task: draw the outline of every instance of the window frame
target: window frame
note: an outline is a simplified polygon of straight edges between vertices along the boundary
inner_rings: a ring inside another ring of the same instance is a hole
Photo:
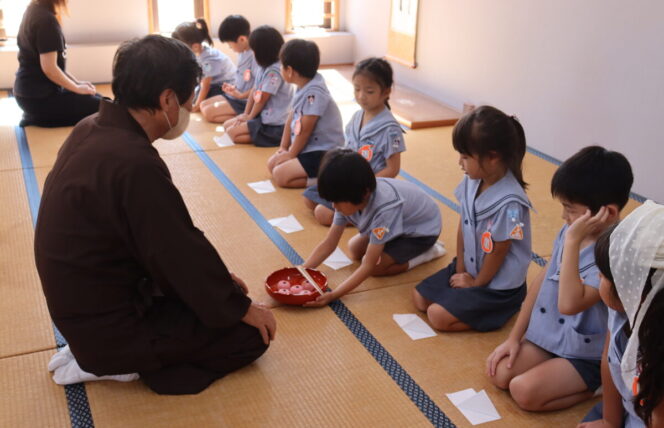
[[[149,29],[149,34],[161,34],[163,33],[159,27],[158,0],[147,0],[148,11]],[[195,18],[203,17],[210,26],[210,15],[209,0],[192,0],[194,4],[194,14]]]
[[[330,18],[330,27],[313,27],[316,28],[322,29],[328,32],[334,32],[339,31],[340,25],[340,6],[341,0],[322,0],[326,3],[331,4],[329,13],[324,13],[324,18]],[[292,17],[292,0],[285,0],[286,4],[286,13],[285,34],[293,34],[299,31],[293,28]]]

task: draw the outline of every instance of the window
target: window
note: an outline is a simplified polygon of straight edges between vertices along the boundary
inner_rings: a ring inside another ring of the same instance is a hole
[[[210,26],[208,0],[148,0],[149,15],[150,23],[150,33],[160,33],[171,34],[174,30],[176,26],[184,22],[193,21],[198,18],[203,17]]]
[[[31,0],[0,0],[0,19],[0,30],[0,34],[4,28],[6,37],[14,38],[17,36],[19,27],[24,13]]]
[[[339,4],[340,0],[286,0],[286,21],[286,32],[292,32],[304,30],[319,29],[330,31],[335,31],[339,30]]]

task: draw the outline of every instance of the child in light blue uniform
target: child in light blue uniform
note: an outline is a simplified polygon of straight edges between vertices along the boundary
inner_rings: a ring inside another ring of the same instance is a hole
[[[284,42],[280,33],[272,27],[264,25],[257,28],[250,35],[249,42],[257,63],[260,67],[255,79],[254,87],[246,105],[245,112],[225,122],[223,126],[234,143],[252,143],[260,147],[275,147],[280,143],[288,113],[288,109],[291,102],[293,89],[291,85],[285,82],[282,77],[280,64],[278,60],[279,52]]]
[[[213,42],[206,23],[204,19],[200,18],[193,22],[188,22],[178,25],[172,35],[172,37],[188,45],[196,55],[198,63],[201,67],[203,75],[199,86],[197,95],[192,107],[192,112],[196,112],[200,110],[202,102],[208,98],[222,94],[222,84],[233,82],[236,69],[229,57],[213,47]],[[207,42],[209,46],[203,43]]]
[[[337,149],[327,153],[323,159],[318,178],[319,191],[324,198],[333,202],[335,210],[334,222],[324,240],[314,250],[303,265],[314,269],[327,258],[336,248],[348,223],[356,226],[359,233],[350,239],[348,246],[352,259],[361,261],[360,266],[345,280],[332,291],[321,296],[305,306],[322,306],[348,293],[362,283],[367,277],[398,274],[444,254],[442,244],[436,242],[441,230],[441,215],[437,204],[425,193],[415,185],[401,180],[385,178],[376,178],[368,162],[360,154],[348,149]]]
[[[321,160],[326,151],[343,146],[342,120],[340,112],[328,89],[322,76],[317,72],[319,64],[319,51],[315,42],[299,39],[294,39],[286,43],[280,53],[283,77],[286,82],[295,84],[297,88],[281,140],[280,148],[268,161],[268,170],[272,173],[275,183],[281,187],[304,187],[308,180],[316,178]]]
[[[600,288],[601,298],[609,308],[608,325],[609,333],[602,357],[602,373],[603,399],[584,420],[593,422],[582,423],[578,428],[610,427],[642,428],[646,426],[656,426],[664,420],[664,371],[661,366],[664,359],[664,336],[661,331],[661,321],[664,316],[664,206],[647,201],[616,226],[608,229],[599,237],[595,249],[595,255],[601,275]]]
[[[619,219],[620,211],[626,204],[633,179],[630,165],[623,155],[594,146],[583,149],[562,164],[553,176],[551,187],[552,194],[563,204],[563,218],[565,222],[554,243],[551,259],[531,285],[516,322],[507,340],[496,348],[487,360],[487,372],[492,382],[500,388],[508,390],[520,408],[531,411],[545,411],[562,409],[591,398],[600,384],[600,361],[606,331],[607,309],[600,299],[598,270],[594,258],[594,244],[601,232]]]
[[[404,131],[391,113],[388,101],[393,83],[393,74],[392,69],[388,62],[379,58],[367,58],[357,64],[352,78],[356,100],[362,108],[354,114],[345,129],[345,135],[346,147],[356,151],[367,159],[377,177],[387,177],[394,178],[399,173],[401,153],[406,150],[403,135]],[[315,217],[319,223],[327,226],[331,224],[334,212],[331,203],[321,198],[315,186],[310,186],[304,193],[305,205],[313,211]]]
[[[433,327],[443,331],[458,331],[472,329],[479,331],[493,330],[501,327],[518,311],[526,292],[525,279],[531,256],[530,203],[525,193],[521,169],[522,160],[525,153],[525,136],[521,126],[517,120],[492,107],[482,106],[461,118],[453,130],[453,145],[460,154],[460,163],[466,175],[454,192],[462,206],[457,241],[457,257],[450,265],[420,283],[413,292],[414,305],[426,314]]]
[[[254,86],[256,74],[259,69],[249,44],[250,30],[250,23],[242,15],[230,15],[223,20],[219,27],[218,34],[221,41],[228,44],[231,49],[238,54],[238,61],[233,83],[222,84],[221,88],[223,92],[219,95],[209,98],[201,103],[201,112],[207,121],[214,123],[222,123],[240,114],[244,113],[249,95]]]

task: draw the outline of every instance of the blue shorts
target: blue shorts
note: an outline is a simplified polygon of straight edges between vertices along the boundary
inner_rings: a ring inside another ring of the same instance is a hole
[[[258,117],[248,121],[247,124],[252,141],[257,147],[278,147],[280,144],[284,129],[284,125],[271,125],[263,124],[259,115]]]
[[[237,115],[244,113],[247,102],[247,100],[245,99],[237,99],[229,95],[222,91],[221,95],[226,99],[228,103],[232,108],[235,112]]]

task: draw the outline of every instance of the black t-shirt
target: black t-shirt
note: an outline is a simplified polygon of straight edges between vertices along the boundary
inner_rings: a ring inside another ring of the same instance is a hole
[[[45,6],[32,2],[27,8],[20,25],[17,40],[19,51],[18,56],[19,66],[14,85],[14,94],[21,97],[32,98],[41,98],[49,96],[61,88],[51,81],[43,72],[40,63],[40,54],[57,51],[57,64],[60,69],[65,70],[66,45],[61,27],[54,13]]]

